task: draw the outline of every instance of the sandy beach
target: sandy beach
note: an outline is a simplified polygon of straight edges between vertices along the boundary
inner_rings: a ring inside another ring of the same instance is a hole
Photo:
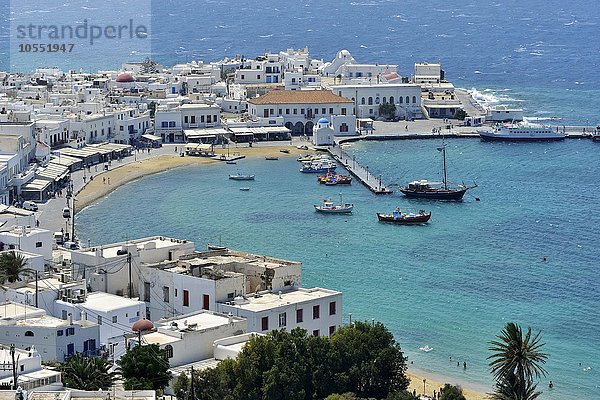
[[[196,157],[190,156],[180,157],[174,150],[173,154],[164,154],[148,159],[127,164],[121,166],[113,164],[113,170],[96,174],[94,180],[88,182],[76,196],[77,210],[81,210],[95,201],[105,196],[122,185],[141,177],[180,167],[196,164],[205,164],[222,162],[206,157]],[[273,146],[257,146],[251,147],[237,147],[223,148],[215,148],[215,154],[222,155],[236,156],[257,157],[296,157],[301,154],[306,154],[312,152],[287,145]],[[281,153],[280,149],[288,149],[289,153]]]
[[[411,393],[415,389],[417,394],[423,394],[423,379],[425,379],[425,391],[428,396],[433,396],[433,390],[437,391],[446,383],[461,386],[464,394],[467,400],[485,400],[490,399],[488,395],[482,391],[478,391],[465,387],[450,380],[446,381],[440,376],[431,375],[409,370],[406,375],[410,378],[409,390]]]

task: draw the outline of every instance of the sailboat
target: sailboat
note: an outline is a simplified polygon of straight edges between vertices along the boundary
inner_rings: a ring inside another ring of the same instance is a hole
[[[410,182],[408,186],[400,187],[399,190],[408,197],[441,200],[447,200],[460,201],[468,190],[477,186],[468,187],[463,184],[453,186],[449,185],[447,177],[446,150],[446,144],[443,142],[441,148],[437,148],[442,152],[443,160],[443,182],[434,182],[426,180],[418,180]]]

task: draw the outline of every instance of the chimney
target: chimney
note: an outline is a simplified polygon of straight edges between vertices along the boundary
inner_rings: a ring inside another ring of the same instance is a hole
[[[230,311],[228,314],[228,321],[230,325],[233,324],[233,315]]]
[[[72,325],[72,313],[68,313],[68,317],[67,320],[69,325]]]
[[[85,310],[82,310],[81,313],[81,320],[87,320],[87,314]]]
[[[282,299],[282,293],[283,292],[279,291],[278,292],[279,299]]]

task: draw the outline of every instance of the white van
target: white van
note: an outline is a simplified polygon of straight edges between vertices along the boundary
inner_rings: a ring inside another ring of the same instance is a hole
[[[64,243],[64,236],[63,232],[59,231],[58,231],[54,233],[54,240],[56,244],[61,245]]]
[[[22,207],[23,209],[31,211],[38,211],[38,205],[35,203],[31,201],[24,201]]]

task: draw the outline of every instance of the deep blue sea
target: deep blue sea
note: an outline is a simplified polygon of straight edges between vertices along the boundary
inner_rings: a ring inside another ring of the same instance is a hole
[[[486,359],[488,343],[511,320],[541,331],[550,357],[547,366],[550,375],[540,384],[543,390],[550,378],[556,384],[553,392],[543,394],[546,399],[598,398],[600,372],[600,282],[598,275],[600,214],[595,211],[599,184],[600,146],[587,140],[570,140],[560,143],[501,144],[483,143],[475,139],[450,140],[447,154],[450,179],[480,185],[460,203],[428,202],[406,199],[402,195],[376,196],[357,183],[344,188],[319,186],[314,175],[299,173],[299,163],[290,158],[266,162],[261,159],[246,159],[235,165],[218,164],[186,167],[146,177],[116,190],[101,202],[82,211],[77,218],[77,229],[82,240],[97,244],[159,234],[196,241],[198,249],[219,241],[230,247],[304,262],[304,285],[330,287],[344,292],[344,318],[351,312],[354,319],[382,321],[390,328],[415,367],[449,376],[455,381],[491,385]],[[439,179],[441,162],[436,140],[354,143],[349,151],[389,183],[401,183],[413,179]],[[375,213],[392,211],[397,206],[404,210],[432,210],[432,222],[426,226],[394,226],[377,222]],[[312,206],[326,197],[337,198],[341,190],[344,200],[355,204],[355,212],[348,216],[316,214]],[[227,179],[228,173],[239,171],[257,174],[255,182],[235,182]],[[427,344],[435,349],[427,354],[418,349]],[[457,361],[467,361],[468,369],[456,368]],[[247,192],[238,190],[242,185],[252,188]]]

